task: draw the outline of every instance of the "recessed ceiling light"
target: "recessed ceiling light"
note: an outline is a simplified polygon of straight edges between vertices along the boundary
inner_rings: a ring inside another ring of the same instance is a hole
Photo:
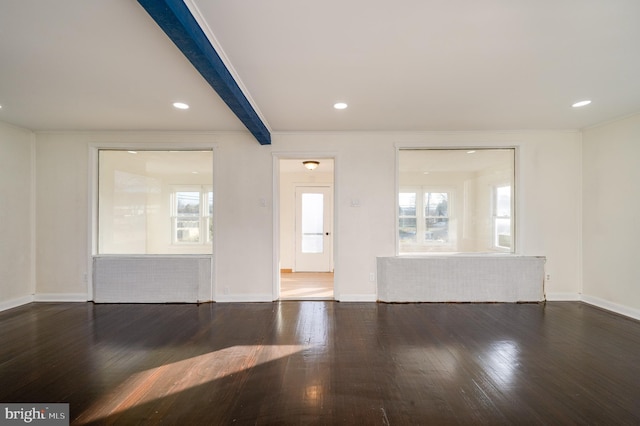
[[[127,151],[128,153],[133,154],[137,154],[137,151]]]
[[[477,152],[474,150],[470,150],[466,152],[468,153],[466,154],[472,154]]]
[[[585,106],[590,104],[591,102],[591,100],[582,100],[584,101],[580,101],[573,104],[572,107],[576,108],[579,107]]]
[[[342,102],[338,102],[333,105],[333,106],[335,109],[339,109],[340,110],[345,109],[349,106],[346,103]]]
[[[175,102],[174,101],[173,106],[178,109],[182,109],[184,110],[189,109],[189,105],[185,103],[181,102]]]

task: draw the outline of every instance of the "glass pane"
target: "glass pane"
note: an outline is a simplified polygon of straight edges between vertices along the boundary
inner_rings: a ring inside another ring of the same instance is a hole
[[[213,240],[213,222],[212,218],[213,214],[213,192],[208,192],[207,196],[208,202],[208,213],[207,220],[208,238],[207,242],[212,242]]]
[[[398,204],[399,218],[413,217],[417,218],[417,230],[399,220],[399,253],[470,252],[483,252],[490,250],[512,252],[516,244],[514,231],[509,235],[502,233],[500,245],[496,245],[497,238],[495,218],[511,219],[510,229],[515,229],[514,207],[516,194],[514,181],[515,171],[515,148],[439,149],[400,149],[398,153],[398,193],[396,197]],[[413,197],[413,193],[417,193],[417,201]],[[413,239],[414,231],[418,236]]]
[[[416,216],[416,193],[399,193],[399,216]]]
[[[496,187],[496,216],[501,217],[511,217],[511,186],[504,186],[502,187]]]
[[[187,243],[196,243],[200,241],[200,222],[199,217],[186,217],[184,218],[180,217],[177,219],[176,232],[176,242]]]
[[[200,192],[176,192],[176,200],[177,216],[200,216]]]
[[[417,222],[416,218],[399,218],[399,237],[402,242],[409,242],[416,241],[417,233]]]
[[[448,193],[425,193],[424,205],[425,207],[425,217],[442,216],[448,216]]]
[[[511,248],[511,219],[495,219],[495,240],[494,242],[495,246],[505,248]]]
[[[301,247],[302,253],[323,253],[324,249],[323,245],[324,241],[324,225],[323,221],[324,217],[324,198],[323,194],[311,193],[303,193],[301,198],[302,206],[301,212],[302,230],[302,242]]]
[[[203,234],[206,230],[203,217],[206,213],[202,204],[207,201],[202,189],[212,187],[212,151],[143,151],[99,150],[98,185],[98,254],[210,254],[213,246],[205,243]],[[176,241],[195,243],[176,247]]]
[[[448,242],[449,238],[449,219],[445,218],[440,219],[438,218],[429,218],[425,220],[425,241],[430,242]]]

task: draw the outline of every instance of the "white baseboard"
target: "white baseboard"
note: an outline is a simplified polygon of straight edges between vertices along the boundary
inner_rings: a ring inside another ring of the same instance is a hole
[[[88,295],[85,293],[39,293],[34,296],[33,302],[88,302]]]
[[[22,297],[18,298],[0,302],[0,312],[6,310],[21,306],[30,303],[34,301],[34,296],[32,295]]]
[[[583,295],[581,300],[585,303],[607,310],[638,320],[640,320],[640,310],[626,306],[622,305],[593,296]]]
[[[273,302],[274,300],[273,296],[269,293],[270,294],[239,294],[217,295],[215,301],[216,302],[221,303],[242,302],[246,303],[259,302]]]
[[[582,299],[581,295],[578,293],[564,293],[558,292],[560,293],[550,293],[546,295],[546,301],[581,301]]]
[[[377,294],[340,294],[337,300],[341,302],[377,302]]]

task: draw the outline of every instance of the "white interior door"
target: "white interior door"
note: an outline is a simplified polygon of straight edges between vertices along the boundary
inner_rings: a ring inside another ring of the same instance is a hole
[[[296,209],[296,241],[295,272],[332,272],[332,244],[333,238],[332,233],[332,192],[330,186],[296,186]]]

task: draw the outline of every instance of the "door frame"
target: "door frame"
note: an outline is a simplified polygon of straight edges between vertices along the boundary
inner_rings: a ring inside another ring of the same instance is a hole
[[[324,159],[329,160],[333,160],[334,169],[333,176],[332,219],[333,227],[332,250],[333,255],[332,262],[334,273],[334,299],[339,301],[340,291],[340,273],[338,249],[339,245],[339,212],[339,206],[337,202],[339,198],[339,187],[338,183],[339,171],[339,162],[337,153],[333,152],[272,152],[273,170],[272,182],[273,188],[273,247],[272,251],[273,255],[272,298],[273,302],[279,300],[280,296],[280,264],[281,260],[280,247],[280,203],[281,199],[280,190],[280,161],[285,159],[302,161],[311,158],[321,161]]]

